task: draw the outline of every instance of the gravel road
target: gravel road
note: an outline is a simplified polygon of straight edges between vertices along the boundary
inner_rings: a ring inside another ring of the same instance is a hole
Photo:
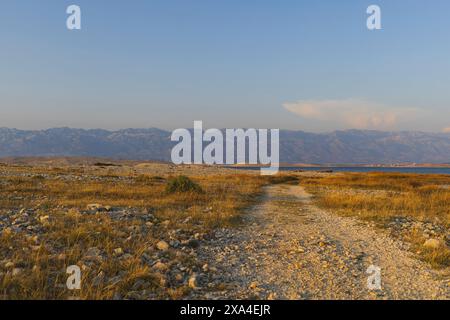
[[[427,265],[414,258],[407,245],[392,238],[386,233],[354,218],[342,217],[318,208],[311,202],[311,196],[300,186],[277,185],[266,188],[266,194],[259,204],[249,211],[242,226],[231,229],[222,229],[216,232],[215,238],[198,250],[199,258],[208,263],[207,268],[216,271],[205,274],[202,279],[204,284],[192,294],[192,298],[205,299],[450,299],[449,284]],[[369,266],[379,267],[381,276],[381,290],[368,289]]]

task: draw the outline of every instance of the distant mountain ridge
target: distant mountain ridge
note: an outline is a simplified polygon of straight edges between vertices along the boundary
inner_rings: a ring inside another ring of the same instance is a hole
[[[280,130],[280,159],[282,163],[351,164],[394,163],[414,162],[419,163],[450,163],[450,133],[399,132],[389,132],[362,130],[335,131],[330,133],[309,133],[301,131]],[[0,157],[41,157],[64,156],[99,157],[118,159],[170,161],[170,154],[174,143],[170,141],[171,132],[155,128],[143,129],[126,129],[114,131],[99,129],[89,129],[56,128],[44,130],[23,130],[4,128],[0,128]]]

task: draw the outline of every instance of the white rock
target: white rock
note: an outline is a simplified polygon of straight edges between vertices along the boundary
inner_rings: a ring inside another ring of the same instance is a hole
[[[162,240],[163,241],[159,241],[156,245],[157,249],[163,251],[165,251],[169,249],[169,244],[166,242]]]
[[[157,262],[153,267],[155,269],[160,271],[164,271],[168,269],[168,266],[165,264],[161,262]]]
[[[14,268],[12,271],[12,275],[13,277],[17,276],[21,274],[23,270],[22,268]]]
[[[49,216],[47,215],[45,216],[43,216],[39,217],[40,222],[43,223],[48,222],[49,218]]]
[[[117,248],[115,249],[114,250],[114,254],[117,255],[122,255],[124,253],[122,248]]]

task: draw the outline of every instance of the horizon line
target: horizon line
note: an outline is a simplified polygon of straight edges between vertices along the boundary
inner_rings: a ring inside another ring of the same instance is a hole
[[[328,134],[338,132],[347,132],[351,131],[368,132],[393,133],[416,133],[435,134],[450,135],[450,132],[435,131],[413,130],[390,130],[368,129],[348,128],[350,129],[335,129],[327,131],[308,131],[300,129],[265,128],[241,127],[231,128],[227,128],[223,127],[218,130],[233,129],[278,129],[281,131],[298,132],[302,132],[316,134]],[[122,128],[110,129],[98,127],[86,128],[80,127],[60,126],[50,127],[38,129],[27,129],[12,127],[0,126],[0,130],[5,129],[9,130],[24,131],[34,132],[54,130],[61,129],[78,130],[89,131],[94,131],[98,130],[100,131],[117,132],[129,130],[157,130],[169,132],[182,128],[169,129],[165,129],[152,126],[150,127],[126,127]],[[184,129],[193,130],[193,127],[185,127]],[[206,130],[210,128],[205,128]]]

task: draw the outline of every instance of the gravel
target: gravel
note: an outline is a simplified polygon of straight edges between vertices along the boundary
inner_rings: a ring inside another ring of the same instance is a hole
[[[195,299],[371,299],[450,299],[450,292],[448,283],[438,271],[431,270],[428,265],[416,259],[409,250],[408,245],[370,224],[348,217],[341,217],[320,209],[313,205],[308,194],[299,186],[269,186],[261,203],[249,211],[242,226],[232,229],[219,229],[209,244],[199,248],[198,255],[201,260],[208,261],[209,269],[217,269],[217,272],[208,274],[209,288],[195,290],[190,296]],[[369,274],[365,273],[371,265],[381,268],[382,290],[370,290],[367,285]]]

